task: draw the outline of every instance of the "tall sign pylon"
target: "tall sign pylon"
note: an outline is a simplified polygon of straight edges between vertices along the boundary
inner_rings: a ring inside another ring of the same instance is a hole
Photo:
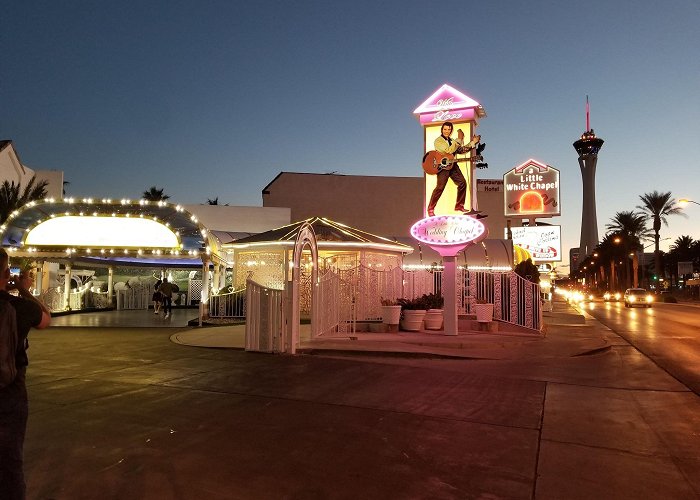
[[[578,161],[581,171],[583,187],[583,200],[581,230],[578,262],[583,261],[587,256],[592,254],[598,243],[598,231],[595,192],[595,177],[598,153],[604,143],[603,139],[597,137],[590,125],[590,110],[587,95],[586,104],[586,131],[582,134],[580,139],[574,142],[573,146],[578,154]]]

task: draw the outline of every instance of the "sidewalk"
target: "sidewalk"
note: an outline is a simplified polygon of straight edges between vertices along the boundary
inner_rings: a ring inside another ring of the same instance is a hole
[[[31,333],[28,378],[30,414],[24,454],[29,499],[179,499],[421,499],[654,500],[699,499],[700,493],[700,398],[599,322],[561,303],[555,303],[555,311],[546,317],[547,335],[464,333],[454,338],[430,334],[356,334],[358,340],[334,339],[303,346],[310,355],[288,356],[244,352],[242,327],[119,328],[59,326]],[[184,340],[219,349],[183,346]]]
[[[544,312],[545,334],[508,331],[506,325],[497,333],[486,333],[474,331],[461,331],[457,336],[446,336],[440,331],[381,333],[358,332],[331,336],[301,342],[299,353],[314,354],[340,352],[348,353],[383,354],[391,353],[404,355],[476,359],[502,359],[568,357],[578,356],[598,352],[611,346],[605,334],[586,328],[584,315],[564,302],[554,302],[552,312]],[[230,326],[215,326],[179,332],[171,337],[171,341],[185,345],[203,347],[244,349],[245,345],[245,325]],[[309,329],[309,325],[301,325],[302,334]]]

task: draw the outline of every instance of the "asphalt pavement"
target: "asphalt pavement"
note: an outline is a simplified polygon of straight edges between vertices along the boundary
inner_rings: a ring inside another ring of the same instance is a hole
[[[465,332],[453,338],[435,334],[361,334],[306,343],[297,357],[244,352],[242,327],[190,328],[174,316],[169,323],[142,316],[151,326],[58,326],[30,333],[30,413],[25,455],[29,499],[466,499],[529,498],[546,499],[687,499],[700,497],[700,398],[599,322],[561,302],[554,311],[545,317],[546,335]]]

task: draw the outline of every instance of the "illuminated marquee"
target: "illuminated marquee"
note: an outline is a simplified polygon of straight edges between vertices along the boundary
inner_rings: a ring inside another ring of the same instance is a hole
[[[511,230],[513,245],[516,245],[528,251],[535,262],[558,262],[562,260],[561,255],[561,226],[530,226],[528,227],[512,227]]]
[[[534,216],[545,217],[557,216],[561,214],[560,201],[560,193],[559,170],[531,159],[506,173],[503,178],[504,194],[504,213],[506,217],[530,217]]]
[[[411,228],[411,233],[413,237],[420,241],[429,245],[441,245],[450,246],[467,244],[485,237],[486,231],[485,225],[480,221],[468,216],[437,216],[423,219],[415,223]]]
[[[27,233],[24,244],[39,246],[77,246],[109,248],[114,247],[124,247],[125,235],[129,247],[140,247],[169,249],[180,248],[180,242],[177,235],[165,225],[150,219],[136,217],[76,216],[63,216],[48,219],[34,227]]]
[[[419,115],[419,120],[421,124],[427,124],[447,121],[458,122],[470,121],[485,115],[482,107],[478,102],[447,84],[444,84],[418,107],[414,110],[414,114]]]

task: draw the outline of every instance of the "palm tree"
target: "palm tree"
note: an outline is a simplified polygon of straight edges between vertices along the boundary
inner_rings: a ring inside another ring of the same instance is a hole
[[[616,291],[620,286],[616,283],[615,272],[616,264],[622,256],[622,248],[620,244],[621,238],[617,233],[611,232],[606,234],[596,247],[593,256],[597,256],[598,269],[602,269],[605,276],[607,276],[607,287],[608,291]]]
[[[672,196],[671,192],[661,193],[655,190],[651,193],[647,193],[639,197],[643,203],[637,207],[653,222],[652,226],[654,234],[655,273],[657,277],[661,277],[662,273],[660,252],[659,247],[661,223],[668,226],[667,216],[672,215],[680,215],[687,217],[680,206],[676,205],[676,201]]]
[[[697,253],[698,241],[694,240],[691,236],[684,235],[677,238],[670,247],[667,256],[666,266],[673,281],[673,276],[678,274],[678,262],[691,262],[695,265],[695,254]]]
[[[29,181],[23,189],[19,183],[12,182],[5,180],[0,187],[0,223],[4,223],[12,212],[32,201],[38,200],[43,198],[47,195],[46,187],[49,185],[47,180],[36,181],[36,176],[32,176]]]
[[[218,197],[217,197],[213,199],[207,199],[207,201],[208,205],[218,205]]]
[[[143,199],[149,201],[165,201],[171,197],[168,195],[164,194],[164,189],[159,189],[155,186],[151,186],[148,190],[143,192],[142,195]]]
[[[632,284],[630,279],[632,275],[629,269],[629,261],[628,257],[631,252],[636,252],[644,248],[640,241],[651,239],[653,233],[646,226],[646,219],[643,213],[632,211],[622,211],[616,213],[609,224],[606,225],[606,229],[612,232],[614,236],[613,242],[622,248],[622,257],[626,264],[624,268],[627,286],[631,288]],[[636,262],[636,255],[633,255],[633,262]]]
[[[636,239],[638,244],[641,240],[650,240],[653,236],[652,231],[646,227],[646,218],[644,214],[636,211],[622,211],[616,213],[609,224],[606,225],[606,230],[628,236],[632,241]]]

